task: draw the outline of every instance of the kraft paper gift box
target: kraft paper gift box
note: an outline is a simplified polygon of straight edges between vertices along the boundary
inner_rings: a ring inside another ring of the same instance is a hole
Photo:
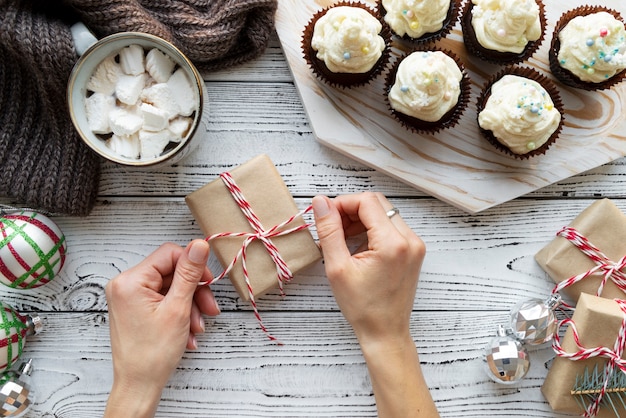
[[[576,327],[580,340],[581,346],[588,350],[597,347],[606,347],[613,350],[617,338],[624,318],[624,314],[618,304],[613,300],[583,293],[578,300],[572,319]],[[596,357],[576,361],[557,356],[551,365],[541,390],[553,410],[580,415],[585,412],[583,408],[571,393],[576,383],[576,377],[584,374],[586,368],[591,372],[597,363],[600,372],[604,372],[604,365],[608,362],[606,357]],[[561,343],[562,349],[567,353],[575,353],[580,350],[575,343],[571,324],[566,331]],[[602,406],[596,418],[603,418],[616,417],[611,407]],[[626,409],[617,400],[616,404],[621,416],[626,416]],[[616,366],[616,373],[622,373]]]
[[[574,228],[585,237],[611,260],[617,263],[626,253],[626,217],[610,199],[602,199],[592,204],[580,213],[569,226]],[[565,238],[558,236],[534,256],[537,262],[556,283],[590,270],[597,265],[579,249]],[[575,301],[581,293],[596,294],[600,285],[602,278],[601,274],[594,274],[573,285],[564,288],[563,292]],[[611,299],[626,299],[626,294],[614,283],[609,278],[600,296]]]
[[[265,229],[281,224],[299,212],[294,200],[273,163],[267,155],[260,155],[229,172]],[[217,179],[186,196],[185,201],[206,237],[219,233],[255,232],[221,178]],[[305,229],[282,236],[271,238],[293,275],[321,259],[321,253],[309,230]],[[255,298],[278,286],[277,267],[263,243],[255,239],[248,247],[246,253],[246,264],[253,293]],[[226,237],[210,240],[211,247],[224,269],[230,264],[242,247],[245,237]],[[243,300],[250,300],[250,293],[246,284],[240,257],[228,274],[230,280]],[[289,229],[306,223],[301,217],[297,217],[282,229]]]

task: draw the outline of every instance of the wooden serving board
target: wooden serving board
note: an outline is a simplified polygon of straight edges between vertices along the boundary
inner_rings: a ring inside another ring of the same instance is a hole
[[[383,95],[385,74],[381,75],[367,86],[349,89],[333,88],[317,80],[303,58],[301,43],[302,31],[315,12],[332,4],[332,0],[279,0],[276,21],[277,32],[316,137],[322,143],[371,167],[377,169],[426,193],[471,213],[476,213],[626,155],[626,82],[605,91],[589,92],[566,87],[557,82],[565,108],[565,124],[559,139],[544,155],[525,160],[519,160],[498,151],[482,138],[477,127],[476,99],[487,78],[504,67],[488,64],[467,54],[463,43],[460,22],[447,37],[437,42],[436,46],[454,51],[461,58],[472,81],[470,103],[457,126],[431,135],[416,134],[405,129],[390,115]],[[558,1],[545,1],[547,24],[546,35],[539,49],[525,64],[551,77],[547,54],[554,25],[564,11],[586,3],[582,0]],[[621,0],[603,0],[602,5],[615,9],[626,17],[626,4]],[[392,63],[410,47],[394,41]],[[375,7],[372,0],[363,1]]]

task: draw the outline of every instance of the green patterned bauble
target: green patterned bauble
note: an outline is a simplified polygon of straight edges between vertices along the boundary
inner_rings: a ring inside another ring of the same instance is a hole
[[[57,225],[49,218],[41,214],[30,211],[20,211],[12,213],[3,213],[0,219],[0,282],[12,288],[19,289],[27,289],[41,286],[51,281],[60,271],[64,263],[66,255],[66,242],[65,237]]]
[[[15,311],[12,307],[5,303],[0,301],[0,373],[10,369],[22,354],[26,340],[26,337],[37,333],[42,329],[41,319],[37,316],[22,315]]]

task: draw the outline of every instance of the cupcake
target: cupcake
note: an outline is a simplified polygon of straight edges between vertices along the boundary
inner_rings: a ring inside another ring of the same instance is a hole
[[[555,26],[555,31],[553,36],[549,53],[550,68],[554,76],[566,85],[587,90],[597,90],[606,89],[619,82],[626,76],[626,33],[623,21],[618,12],[599,6],[583,6],[563,14]]]
[[[366,84],[381,73],[389,60],[389,48],[391,40],[391,33],[380,17],[364,4],[352,2],[341,2],[315,14],[305,29],[302,42],[305,59],[317,77],[331,85],[348,87]]]
[[[456,22],[460,6],[460,0],[378,0],[378,7],[385,21],[389,26],[393,34],[405,40],[422,43],[438,40],[448,34]]]
[[[415,51],[407,55],[398,61],[387,77],[386,88],[386,97],[390,110],[394,117],[408,129],[419,132],[436,132],[442,129],[454,126],[467,106],[470,86],[469,80],[459,60],[453,53],[448,51],[434,50],[430,51]]]
[[[563,111],[560,96],[554,84],[546,77],[531,68],[518,67],[504,70],[488,81],[478,99],[477,105],[478,123],[481,133],[493,145],[500,150],[519,159],[524,159],[543,154],[556,140],[562,128],[563,120]]]
[[[484,60],[497,64],[502,63],[509,64],[523,61],[531,56],[538,48],[543,40],[546,23],[544,7],[541,0],[467,0],[463,12],[461,23],[465,45],[470,53]]]

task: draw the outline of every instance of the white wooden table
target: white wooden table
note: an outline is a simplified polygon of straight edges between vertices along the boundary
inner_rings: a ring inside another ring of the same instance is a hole
[[[98,202],[89,217],[54,217],[67,237],[68,259],[60,276],[50,284],[31,291],[1,290],[1,297],[23,313],[40,313],[46,320],[44,331],[27,340],[24,357],[34,358],[37,399],[29,417],[100,417],[113,379],[104,287],[110,278],[140,261],[167,239],[182,245],[202,235],[183,200],[184,196],[228,170],[263,152],[271,157],[300,206],[304,208],[317,193],[333,195],[370,190],[384,192],[401,211],[403,217],[428,246],[414,307],[412,332],[430,388],[442,417],[566,417],[551,411],[539,390],[547,371],[544,364],[552,355],[551,348],[531,348],[532,366],[527,378],[511,388],[492,383],[482,371],[483,348],[494,335],[497,324],[506,322],[509,308],[523,298],[548,296],[553,284],[533,259],[534,254],[552,239],[557,230],[595,200],[609,196],[625,211],[626,160],[618,160],[472,216],[323,146],[315,139],[276,36],[262,58],[235,69],[206,76],[212,115],[208,131],[210,139],[177,166],[153,171],[127,171],[109,164],[103,166]],[[353,333],[339,311],[325,277],[321,262],[300,274],[287,286],[284,300],[275,291],[260,300],[259,307],[266,324],[285,344],[274,346],[260,330],[249,306],[240,300],[227,279],[213,286],[223,314],[206,320],[207,332],[199,337],[199,350],[187,353],[165,389],[157,417],[375,417],[374,399],[363,359]],[[219,263],[212,257],[209,267],[219,272]]]

